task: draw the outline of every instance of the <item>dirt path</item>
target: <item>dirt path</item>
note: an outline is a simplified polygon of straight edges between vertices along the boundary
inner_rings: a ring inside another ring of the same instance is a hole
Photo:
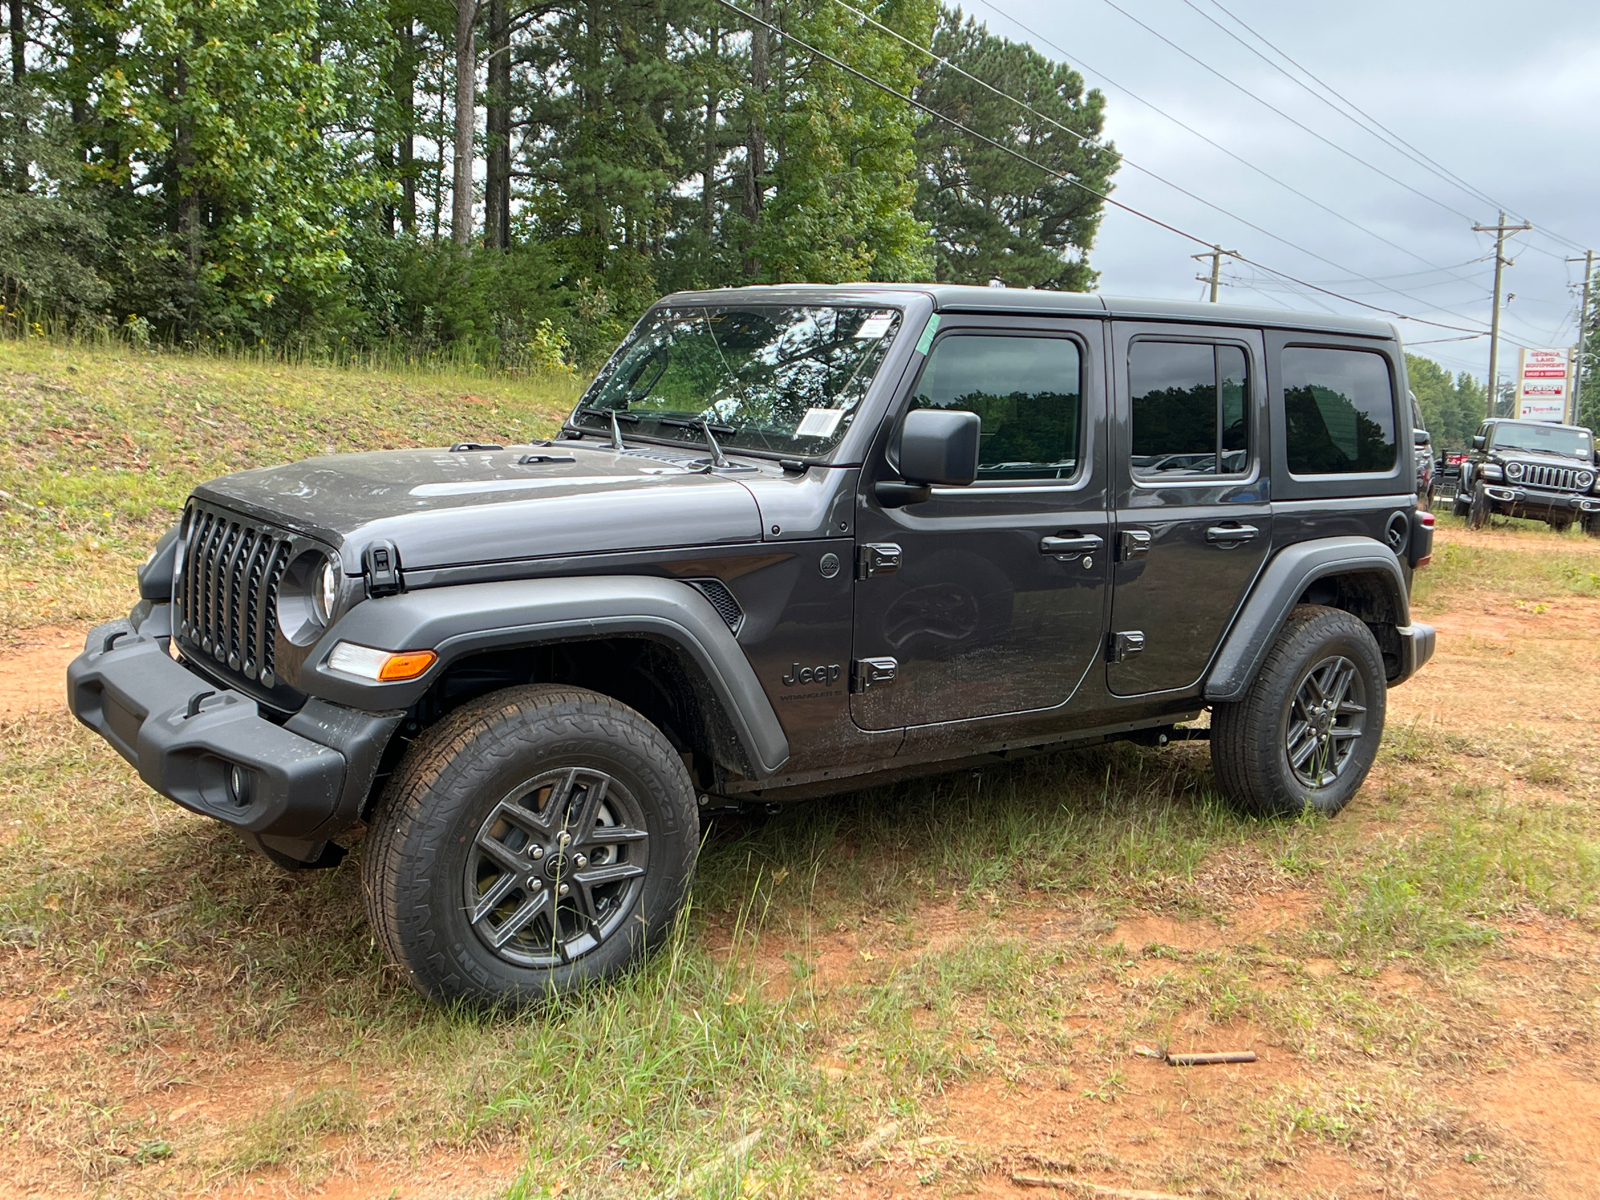
[[[87,626],[47,626],[24,631],[19,635],[18,644],[0,653],[0,719],[14,719],[32,711],[65,706],[65,675],[67,666],[83,648]]]

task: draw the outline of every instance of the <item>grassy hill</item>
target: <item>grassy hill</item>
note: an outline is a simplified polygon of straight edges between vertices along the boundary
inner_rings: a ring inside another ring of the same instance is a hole
[[[104,619],[132,606],[134,570],[158,535],[175,520],[192,485],[224,473],[331,452],[448,444],[459,440],[523,441],[550,433],[576,398],[581,381],[565,375],[517,379],[502,376],[323,368],[229,358],[83,349],[32,338],[0,341],[0,645],[26,627]]]

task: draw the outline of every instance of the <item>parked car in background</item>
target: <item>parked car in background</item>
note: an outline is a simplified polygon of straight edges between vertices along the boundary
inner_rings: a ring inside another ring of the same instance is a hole
[[[1435,498],[1435,472],[1434,451],[1431,436],[1425,427],[1423,414],[1414,392],[1408,392],[1413,421],[1413,437],[1416,477],[1415,482],[1419,505],[1426,511],[1433,511]]]
[[[1593,434],[1583,427],[1499,418],[1486,420],[1473,440],[1471,452],[1461,466],[1461,480],[1451,502],[1454,514],[1466,518],[1470,528],[1483,528],[1493,514],[1545,521],[1554,531],[1567,531],[1576,519],[1591,536],[1600,536],[1600,473],[1596,472]]]

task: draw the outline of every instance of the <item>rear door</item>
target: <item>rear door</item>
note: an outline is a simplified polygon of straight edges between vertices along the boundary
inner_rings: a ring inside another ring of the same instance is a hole
[[[1096,319],[947,316],[892,420],[889,435],[868,468],[857,514],[858,572],[855,587],[855,662],[851,717],[863,729],[882,730],[1052,708],[1067,701],[1098,659],[1104,633],[1109,578],[1104,323]],[[969,487],[936,487],[928,501],[884,508],[870,486],[875,479],[893,479],[899,421],[910,407],[938,407],[977,412],[982,420],[979,478]]]
[[[1119,321],[1113,326],[1116,426],[1113,475],[1115,538],[1111,632],[1107,646],[1109,690],[1124,696],[1188,689],[1197,685],[1266,558],[1272,539],[1270,498],[1262,449],[1267,443],[1263,339],[1259,331]]]

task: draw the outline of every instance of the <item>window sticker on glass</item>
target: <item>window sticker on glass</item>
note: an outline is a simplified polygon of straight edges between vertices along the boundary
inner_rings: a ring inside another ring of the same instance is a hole
[[[802,419],[797,426],[795,432],[795,437],[828,437],[832,435],[839,424],[844,414],[843,409],[813,408],[807,409]]]
[[[894,316],[893,312],[878,312],[864,320],[853,336],[857,339],[876,339],[887,333],[893,321]]]

